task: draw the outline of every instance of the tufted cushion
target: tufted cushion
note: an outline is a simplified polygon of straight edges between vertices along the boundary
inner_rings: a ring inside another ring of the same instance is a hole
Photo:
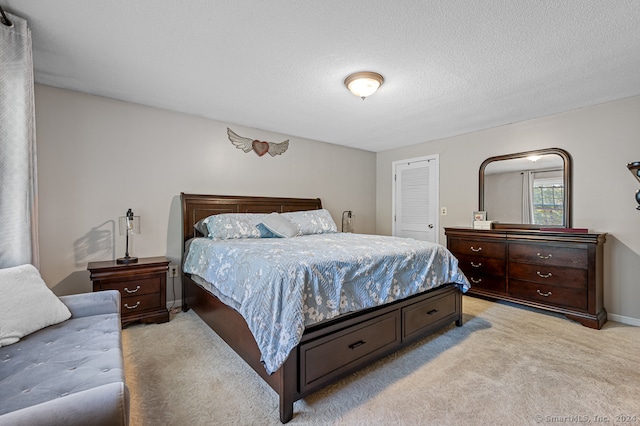
[[[120,321],[117,313],[111,313],[70,319],[62,323],[51,326],[31,334],[15,344],[0,349],[0,415],[44,402],[58,399],[90,389],[111,383],[124,382],[123,360],[120,336]]]

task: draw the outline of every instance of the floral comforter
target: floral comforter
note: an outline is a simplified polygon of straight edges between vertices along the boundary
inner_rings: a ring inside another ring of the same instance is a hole
[[[210,283],[221,300],[235,309],[244,317],[261,351],[261,360],[269,374],[275,372],[284,362],[293,348],[299,343],[305,327],[342,314],[388,303],[449,283],[456,283],[465,293],[469,287],[468,281],[458,267],[458,260],[444,247],[437,244],[405,238],[345,233],[331,233],[284,238],[238,239],[219,240],[204,238],[194,239],[190,244],[183,267],[184,272],[198,276]]]

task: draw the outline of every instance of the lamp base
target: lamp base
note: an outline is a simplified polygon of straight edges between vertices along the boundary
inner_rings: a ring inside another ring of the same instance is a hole
[[[138,258],[137,257],[133,257],[125,256],[127,257],[119,258],[116,260],[117,264],[123,264],[136,263],[138,262]]]

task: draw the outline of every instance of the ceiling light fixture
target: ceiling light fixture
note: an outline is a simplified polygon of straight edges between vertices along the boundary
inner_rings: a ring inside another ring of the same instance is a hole
[[[384,82],[383,76],[374,72],[358,72],[348,76],[344,81],[345,85],[351,93],[363,99],[373,94]]]

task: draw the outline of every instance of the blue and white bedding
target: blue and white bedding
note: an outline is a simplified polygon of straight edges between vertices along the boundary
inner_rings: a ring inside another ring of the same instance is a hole
[[[245,319],[261,351],[261,360],[269,374],[275,372],[284,362],[293,348],[299,343],[305,327],[342,314],[380,305],[402,299],[448,283],[456,283],[464,293],[469,287],[469,283],[458,267],[458,260],[444,247],[437,244],[405,238],[345,233],[327,233],[286,238],[250,238],[221,240],[206,238],[195,238],[190,244],[183,267],[184,272],[201,277],[215,288],[213,293],[239,312]]]

